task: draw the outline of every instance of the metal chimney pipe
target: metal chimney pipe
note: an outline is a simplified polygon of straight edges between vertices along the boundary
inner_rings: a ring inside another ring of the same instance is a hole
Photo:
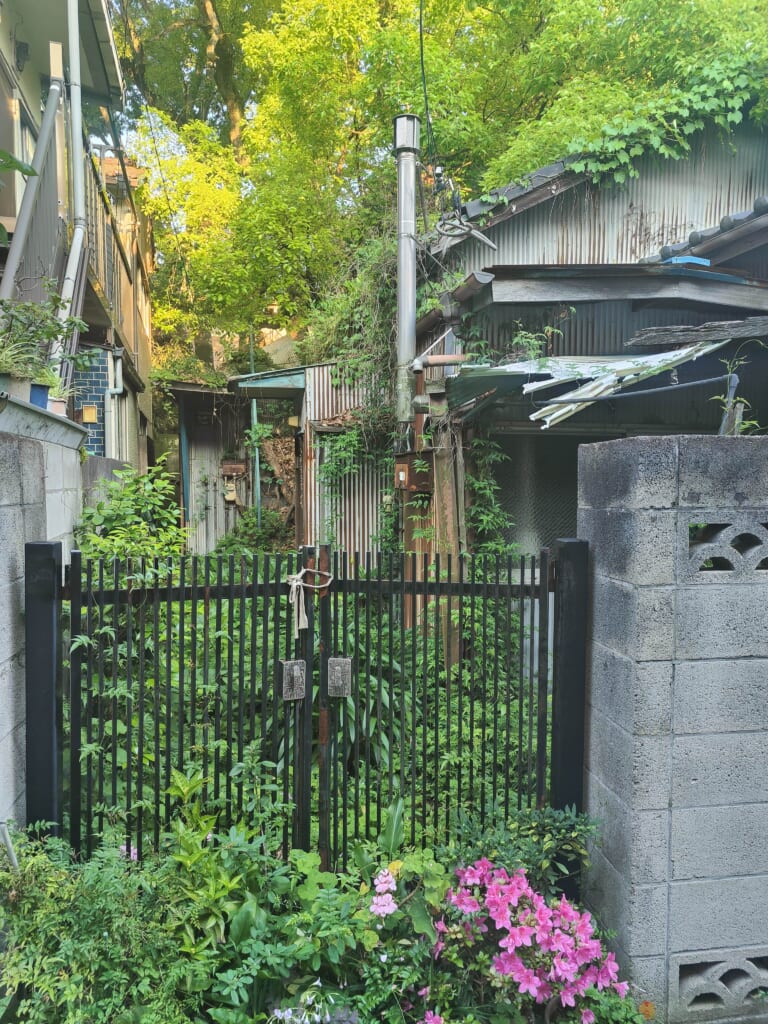
[[[394,119],[394,149],[397,161],[398,191],[397,206],[398,210],[397,333],[396,417],[399,424],[408,424],[414,421],[412,402],[414,387],[411,365],[415,357],[416,341],[416,170],[420,137],[420,119],[414,115],[400,115]]]

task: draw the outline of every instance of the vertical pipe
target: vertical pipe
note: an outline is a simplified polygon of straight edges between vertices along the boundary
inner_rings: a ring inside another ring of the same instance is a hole
[[[254,506],[256,510],[257,527],[261,528],[262,517],[261,500],[260,457],[259,445],[254,445],[252,463],[253,484]],[[249,335],[249,341],[250,371],[252,375],[255,371],[254,346],[254,337],[252,331]],[[251,427],[256,428],[258,424],[257,399],[251,399]]]
[[[420,119],[413,115],[402,115],[394,118],[394,149],[397,161],[398,189],[398,207],[397,346],[396,415],[399,424],[410,424],[414,419],[412,404],[413,380],[411,365],[415,357],[416,329],[416,166],[419,149]]]
[[[321,870],[327,871],[330,867],[330,716],[328,693],[328,662],[331,644],[331,612],[329,592],[327,588],[319,592],[318,612],[319,624],[319,649],[318,740],[319,793],[318,797],[319,827],[318,848],[321,860]],[[330,573],[330,548],[322,544],[319,548],[318,567],[321,573]],[[311,662],[308,668],[308,676],[311,680]]]
[[[59,315],[63,318],[80,311],[71,309],[76,288],[78,271],[85,244],[87,223],[85,199],[85,154],[83,144],[82,99],[80,50],[79,5],[78,0],[67,0],[67,13],[70,95],[70,159],[72,179],[73,223],[74,228],[61,289],[62,304]],[[63,341],[59,338],[53,345],[58,353],[63,349]]]
[[[70,777],[69,792],[70,843],[77,854],[81,853],[82,781],[82,761],[81,756],[82,734],[82,689],[83,645],[70,645],[69,657],[70,663],[70,692],[69,696],[70,710],[69,737],[70,749],[69,767]],[[70,592],[70,638],[79,637],[83,632],[82,560],[80,552],[74,549],[71,554],[71,564],[69,576]]]

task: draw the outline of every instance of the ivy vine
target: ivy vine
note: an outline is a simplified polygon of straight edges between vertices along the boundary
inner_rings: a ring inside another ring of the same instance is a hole
[[[640,105],[629,119],[623,116],[612,119],[595,139],[577,139],[569,146],[569,153],[578,156],[569,166],[575,173],[585,173],[596,182],[606,179],[621,184],[639,174],[634,162],[646,153],[654,153],[664,158],[680,160],[691,152],[691,139],[709,123],[727,132],[742,121],[750,105],[761,92],[765,76],[764,69],[737,55],[725,60],[715,60],[703,67],[680,67],[679,78],[686,86],[670,86]]]

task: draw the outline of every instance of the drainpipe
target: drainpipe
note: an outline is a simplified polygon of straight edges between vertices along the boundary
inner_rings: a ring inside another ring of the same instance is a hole
[[[67,260],[61,292],[62,304],[59,315],[62,320],[70,315],[77,278],[77,274],[85,244],[87,222],[86,217],[84,171],[85,156],[83,142],[80,44],[78,0],[67,0],[67,11],[70,95],[70,144],[73,206],[73,235]],[[54,342],[53,350],[55,355],[60,355],[64,347],[63,338]]]
[[[105,456],[117,459],[121,459],[118,407],[118,397],[124,394],[123,365],[124,348],[118,346],[113,349],[111,353],[113,361],[113,384],[105,391]],[[107,436],[107,425],[109,429]]]
[[[33,217],[41,178],[50,145],[54,136],[56,118],[60,100],[64,90],[63,74],[60,45],[51,43],[51,81],[45,110],[32,162],[36,175],[30,177],[26,183],[7,259],[0,284],[0,299],[5,300],[13,298],[15,293],[15,281],[21,262]]]
[[[262,519],[261,492],[260,461],[260,454],[258,445],[253,446],[252,468],[254,505],[256,511],[257,527],[261,529]],[[254,345],[254,336],[251,331],[249,337],[250,373],[255,374]],[[256,399],[251,399],[251,428],[256,428],[258,424],[257,404]]]
[[[411,365],[415,357],[416,341],[416,167],[419,150],[420,120],[416,115],[400,115],[394,119],[394,149],[397,161],[398,195],[397,346],[396,414],[402,441],[415,417],[412,405],[414,386]]]

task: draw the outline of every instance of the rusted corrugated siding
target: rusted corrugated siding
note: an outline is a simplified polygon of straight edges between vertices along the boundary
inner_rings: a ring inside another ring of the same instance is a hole
[[[623,187],[597,187],[584,184],[486,230],[498,247],[497,253],[473,239],[460,247],[460,264],[468,273],[495,264],[555,264],[632,263],[658,252],[662,245],[684,242],[692,230],[716,226],[725,215],[752,209],[756,197],[768,194],[768,149],[764,137],[746,127],[734,134],[734,151],[714,131],[694,140],[692,157],[684,161],[664,161],[648,157],[637,163],[641,175]]]
[[[379,510],[382,490],[389,482],[368,463],[361,464],[359,472],[347,478],[333,507],[324,507],[318,472],[320,454],[317,443],[322,443],[323,434],[315,430],[312,423],[326,424],[363,405],[366,399],[364,387],[358,385],[334,384],[332,365],[307,367],[304,415],[304,463],[303,467],[305,544],[316,545],[326,540],[351,553],[368,551],[374,548],[373,540],[379,531]],[[329,529],[324,529],[324,519],[329,523]]]

